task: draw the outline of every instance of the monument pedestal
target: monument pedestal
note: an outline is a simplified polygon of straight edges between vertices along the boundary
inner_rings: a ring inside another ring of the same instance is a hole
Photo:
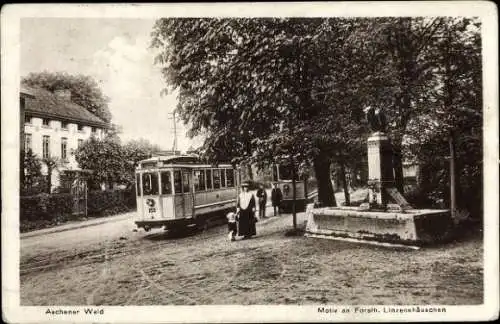
[[[337,207],[313,209],[310,205],[307,211],[308,218],[305,236],[313,237],[357,241],[395,246],[406,246],[415,247],[435,243],[446,239],[446,235],[452,223],[449,210],[416,210],[411,207],[400,192],[395,188],[392,161],[392,146],[388,137],[382,132],[375,132],[368,139],[368,164],[369,178],[368,183],[369,201],[359,207]]]

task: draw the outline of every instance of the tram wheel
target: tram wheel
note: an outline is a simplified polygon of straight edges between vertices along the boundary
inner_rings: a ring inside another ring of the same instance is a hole
[[[200,220],[197,224],[197,227],[200,232],[204,232],[208,230],[209,228],[209,224],[207,219],[202,219],[204,220]]]

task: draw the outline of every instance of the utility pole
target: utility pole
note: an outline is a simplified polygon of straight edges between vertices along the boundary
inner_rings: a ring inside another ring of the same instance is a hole
[[[176,122],[176,114],[175,109],[173,113],[171,113],[173,116],[173,122],[174,136],[173,147],[172,149],[174,154],[177,154],[175,153],[177,150],[177,139]]]

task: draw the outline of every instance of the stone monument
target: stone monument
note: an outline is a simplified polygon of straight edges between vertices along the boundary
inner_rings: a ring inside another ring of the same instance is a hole
[[[368,151],[368,202],[362,204],[358,207],[337,207],[315,208],[311,206],[307,209],[308,218],[305,236],[324,238],[350,240],[382,244],[399,245],[413,247],[434,243],[445,239],[445,235],[451,224],[450,210],[423,210],[413,209],[400,192],[395,188],[392,158],[392,146],[389,138],[386,134],[386,119],[382,110],[370,107],[366,107],[365,111],[370,128],[372,132],[367,141]]]

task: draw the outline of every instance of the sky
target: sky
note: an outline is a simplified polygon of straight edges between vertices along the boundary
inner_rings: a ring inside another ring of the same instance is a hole
[[[166,85],[161,76],[160,67],[153,64],[154,52],[149,47],[151,31],[155,20],[144,19],[101,18],[97,19],[87,18],[83,19],[67,18],[24,18],[21,22],[21,54],[20,71],[22,77],[31,72],[66,72],[72,74],[82,74],[91,76],[98,82],[104,94],[110,98],[109,106],[112,116],[112,122],[121,126],[123,131],[120,136],[124,142],[133,139],[144,138],[166,150],[172,148],[174,136],[172,114],[177,104],[176,93],[161,97],[160,92]],[[189,127],[177,121],[177,135],[178,149],[185,151],[191,146],[195,148],[202,144],[202,138],[190,139],[185,135]]]

